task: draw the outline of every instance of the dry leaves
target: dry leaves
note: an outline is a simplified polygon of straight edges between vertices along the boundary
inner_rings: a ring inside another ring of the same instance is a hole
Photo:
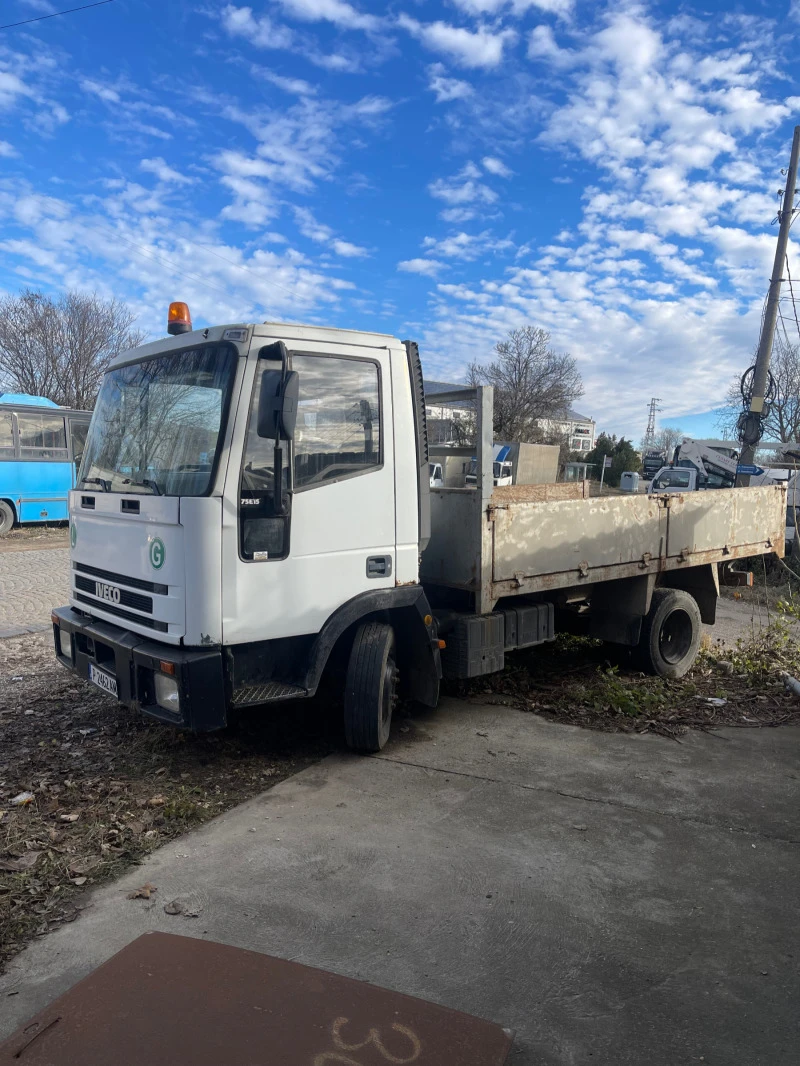
[[[251,718],[238,731],[192,737],[142,717],[64,670],[53,658],[51,635],[43,634],[0,641],[0,965],[22,948],[27,940],[79,915],[87,890],[120,875],[166,841],[257,794],[330,751],[331,741],[309,717],[308,704]],[[11,804],[23,795],[25,803]]]
[[[150,882],[146,882],[144,885],[128,894],[127,898],[130,900],[139,899],[149,900],[153,893],[157,892],[157,887]]]
[[[42,853],[41,851],[32,850],[25,853],[18,858],[10,860],[0,859],[0,871],[17,873],[32,869],[38,861]]]

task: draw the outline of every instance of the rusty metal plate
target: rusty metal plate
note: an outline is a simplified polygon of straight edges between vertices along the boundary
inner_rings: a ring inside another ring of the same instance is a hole
[[[414,1063],[418,1066],[503,1066],[513,1041],[501,1027],[456,1011],[344,977],[258,953],[191,938],[155,932],[142,935],[24,1025],[0,1046],[0,1066],[251,1066],[382,1066]]]

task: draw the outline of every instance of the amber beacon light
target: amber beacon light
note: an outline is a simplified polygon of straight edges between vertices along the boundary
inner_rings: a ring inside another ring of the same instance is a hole
[[[178,335],[192,331],[192,322],[188,304],[181,302],[173,302],[169,304],[168,319],[168,333],[171,335]]]

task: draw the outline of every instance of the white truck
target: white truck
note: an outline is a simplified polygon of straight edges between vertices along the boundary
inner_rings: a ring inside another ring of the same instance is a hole
[[[768,485],[784,485],[787,490],[787,505],[785,525],[785,551],[794,554],[796,507],[795,499],[798,479],[796,446],[785,445],[779,450],[778,461],[788,465],[764,467],[755,465],[745,468],[740,465],[738,451],[735,445],[726,441],[685,439],[675,449],[673,464],[660,468],[648,487],[648,494],[680,493],[734,487],[738,473],[749,474],[751,486]]]
[[[492,449],[493,459],[493,485],[498,486],[509,485],[513,484],[513,466],[509,456],[511,450],[509,445],[494,444]],[[477,486],[478,476],[478,458],[473,456],[464,479],[465,486],[473,488]]]
[[[130,706],[167,723],[197,731],[223,728],[234,709],[314,695],[325,670],[341,672],[345,734],[351,748],[376,752],[386,743],[397,693],[435,707],[441,677],[467,678],[503,669],[506,653],[550,641],[561,627],[638,648],[648,669],[667,677],[681,677],[695,660],[703,622],[714,623],[720,563],[782,549],[786,491],[779,487],[678,495],[546,499],[557,486],[493,486],[492,389],[474,389],[477,418],[476,487],[431,489],[421,368],[416,344],[373,333],[274,323],[228,325],[192,331],[187,309],[171,305],[168,337],[118,356],[106,373],[93,416],[78,486],[70,495],[70,604],[52,612],[55,653],[61,663]]]

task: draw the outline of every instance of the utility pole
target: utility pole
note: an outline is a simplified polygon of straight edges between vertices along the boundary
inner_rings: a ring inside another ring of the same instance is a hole
[[[654,446],[656,413],[662,409],[658,405],[662,399],[653,397],[649,404],[649,414],[646,432],[642,444],[643,451]]]
[[[743,446],[740,461],[742,465],[753,465],[755,449],[762,435],[762,421],[769,367],[775,332],[790,229],[792,220],[800,149],[800,126],[795,126],[790,160],[783,197],[783,205],[778,214],[779,230],[772,274],[754,369],[752,393],[749,410],[740,416],[739,431]],[[738,486],[750,486],[750,475],[741,474],[736,477]]]

